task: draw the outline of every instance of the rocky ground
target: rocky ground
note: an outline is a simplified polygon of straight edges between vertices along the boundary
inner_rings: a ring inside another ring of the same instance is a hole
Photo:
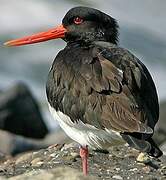
[[[143,159],[139,158],[142,162],[136,161],[139,152],[126,146],[118,147],[111,149],[109,153],[105,153],[90,151],[89,164],[90,169],[88,177],[84,177],[81,172],[81,161],[78,151],[79,153],[78,147],[72,144],[73,145],[58,146],[54,146],[34,152],[30,152],[19,155],[13,158],[11,157],[6,157],[1,154],[0,157],[0,180],[6,179],[17,180],[28,180],[32,179],[41,180],[50,180],[54,179],[63,180],[96,179],[100,179],[104,180],[109,179],[115,179],[122,180],[131,179],[135,180],[139,179],[152,180],[162,180],[166,179],[166,156],[164,156],[158,160],[145,157]]]

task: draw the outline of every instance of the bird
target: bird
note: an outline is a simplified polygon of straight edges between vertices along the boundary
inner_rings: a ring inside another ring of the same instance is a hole
[[[37,33],[33,35],[9,41],[4,44],[8,46],[18,46],[35,43],[60,38],[66,42],[66,47],[59,52],[54,60],[48,75],[48,79],[46,85],[46,92],[50,111],[53,116],[58,122],[61,127],[70,138],[80,144],[80,155],[82,159],[83,174],[88,175],[88,159],[89,149],[105,150],[112,146],[116,146],[127,143],[132,147],[142,152],[148,153],[150,156],[158,158],[162,155],[162,152],[152,138],[154,132],[154,128],[159,118],[159,107],[157,91],[153,80],[147,68],[139,59],[126,49],[120,46],[118,42],[119,38],[119,26],[117,20],[102,11],[90,7],[78,6],[69,10],[64,17],[61,25],[44,32]]]

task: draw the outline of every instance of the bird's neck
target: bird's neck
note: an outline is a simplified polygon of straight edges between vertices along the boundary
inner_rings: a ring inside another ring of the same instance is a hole
[[[87,42],[81,41],[72,41],[68,42],[66,48],[75,48],[79,47],[85,49],[87,49],[95,46],[104,48],[117,47],[117,45],[106,41],[103,41],[99,40],[101,41],[95,40],[97,41],[91,41]]]
[[[76,41],[71,41],[67,42],[67,47],[79,47],[88,48],[94,43],[91,41],[86,41],[78,40]]]
[[[84,49],[89,48],[95,46],[97,46],[106,47],[104,48],[108,47],[112,46],[110,47],[115,46],[115,47],[118,45],[102,40],[88,41],[84,41],[78,40],[80,41],[73,41],[67,42],[67,46],[65,46],[70,48],[73,47],[77,47],[86,48]]]

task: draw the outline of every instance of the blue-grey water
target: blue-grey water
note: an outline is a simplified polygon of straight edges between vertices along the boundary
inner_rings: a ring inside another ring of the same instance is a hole
[[[165,100],[166,98],[166,69],[166,19],[166,1],[160,0],[148,0],[144,1],[132,0],[109,0],[105,1],[95,0],[84,1],[68,0],[55,1],[35,0],[0,0],[0,44],[1,42],[0,51],[0,89],[4,89],[7,88],[17,81],[22,81],[28,84],[35,95],[41,102],[41,106],[44,110],[44,114],[49,122],[51,127],[55,126],[48,114],[46,109],[45,84],[49,68],[58,51],[64,47],[65,43],[61,40],[52,41],[28,46],[11,48],[2,47],[3,42],[13,38],[17,38],[22,36],[31,34],[35,32],[42,31],[60,24],[63,17],[67,10],[74,6],[83,5],[94,7],[99,9],[111,15],[118,20],[120,27],[120,46],[127,48],[143,61],[150,71],[157,87],[160,101]]]

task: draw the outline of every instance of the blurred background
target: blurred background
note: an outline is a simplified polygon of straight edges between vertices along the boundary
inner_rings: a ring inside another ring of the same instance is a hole
[[[8,40],[13,39],[34,33],[39,31],[43,31],[60,24],[63,17],[70,8],[81,5],[93,7],[105,12],[113,17],[118,21],[120,28],[119,45],[128,49],[140,59],[147,67],[151,73],[157,87],[160,103],[163,104],[166,99],[166,69],[165,71],[166,65],[166,25],[165,21],[166,17],[166,1],[160,0],[148,0],[144,1],[132,0],[109,0],[105,1],[93,0],[63,0],[59,1],[53,0],[11,0],[0,0],[0,81],[0,89],[4,91],[9,88],[18,81],[24,82],[30,89],[38,101],[40,106],[42,115],[49,132],[55,132],[58,128],[56,122],[51,117],[48,111],[45,92],[45,85],[49,68],[55,56],[60,49],[64,48],[65,44],[62,40],[51,41],[28,46],[9,48],[4,47],[3,43]],[[163,112],[166,111],[163,107]]]

